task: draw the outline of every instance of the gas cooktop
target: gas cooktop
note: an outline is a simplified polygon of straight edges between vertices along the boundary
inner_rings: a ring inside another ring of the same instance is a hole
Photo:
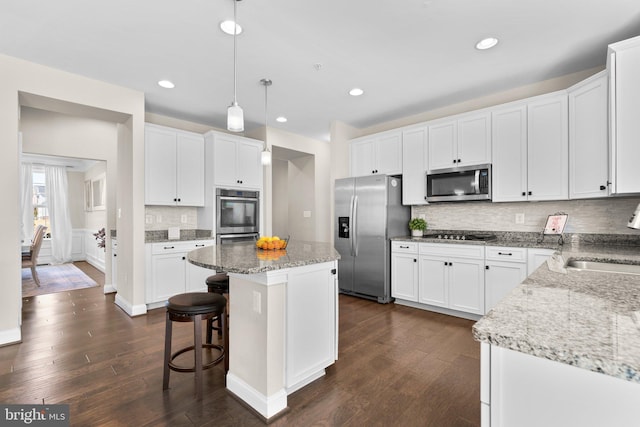
[[[489,241],[497,239],[496,235],[490,234],[477,233],[471,234],[448,234],[434,233],[432,234],[424,234],[423,238],[437,239],[446,240],[458,240],[481,241]]]

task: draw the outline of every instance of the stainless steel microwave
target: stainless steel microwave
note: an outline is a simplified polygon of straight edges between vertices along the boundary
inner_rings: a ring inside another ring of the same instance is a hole
[[[426,175],[426,184],[427,194],[426,201],[431,202],[456,201],[491,200],[492,194],[492,187],[491,164],[473,165],[472,166],[451,168],[429,171]]]

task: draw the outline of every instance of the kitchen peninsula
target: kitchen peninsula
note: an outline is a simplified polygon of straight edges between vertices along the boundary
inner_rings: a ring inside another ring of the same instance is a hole
[[[640,398],[640,331],[639,325],[640,301],[640,275],[570,268],[570,260],[611,263],[614,267],[620,264],[640,266],[640,246],[570,245],[560,248],[553,257],[541,266],[474,326],[474,337],[481,342],[481,380],[482,426],[598,426],[605,425],[628,426],[637,425],[637,403]]]
[[[209,246],[191,251],[188,255],[189,263],[220,272],[227,272],[229,276],[229,369],[226,379],[227,389],[251,407],[267,421],[287,409],[287,395],[324,375],[325,369],[336,361],[338,349],[338,301],[337,260],[341,257],[330,243],[290,241],[285,251],[263,251],[256,248],[254,242],[247,242]]]

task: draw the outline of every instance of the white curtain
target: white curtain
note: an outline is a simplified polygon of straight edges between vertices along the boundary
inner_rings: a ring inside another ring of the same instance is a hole
[[[32,165],[24,163],[21,166],[21,198],[20,202],[21,212],[21,240],[23,246],[28,246],[33,238],[34,226],[33,197],[33,186]]]
[[[52,234],[51,239],[52,264],[59,264],[72,261],[71,255],[72,243],[72,230],[68,200],[68,189],[66,168],[62,166],[45,166],[45,184],[47,203]]]

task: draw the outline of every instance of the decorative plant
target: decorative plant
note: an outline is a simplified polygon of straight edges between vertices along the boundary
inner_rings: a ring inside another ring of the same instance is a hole
[[[106,237],[105,232],[105,228],[101,228],[97,233],[93,233],[93,237],[94,235],[96,242],[97,240],[97,246],[100,248],[105,248],[105,239]]]
[[[423,231],[427,229],[427,223],[424,219],[420,218],[412,218],[409,222],[409,229],[412,230],[418,230]]]

